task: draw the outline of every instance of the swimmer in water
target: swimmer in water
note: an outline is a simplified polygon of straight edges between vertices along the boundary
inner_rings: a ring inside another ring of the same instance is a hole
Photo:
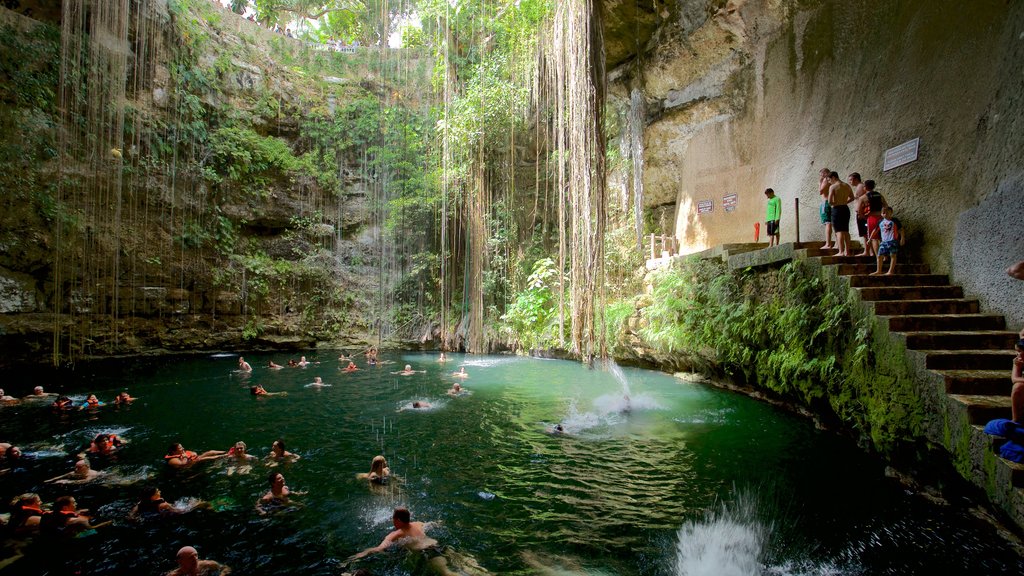
[[[412,369],[411,365],[407,364],[402,371],[392,372],[392,374],[406,376],[416,374],[414,373],[418,372]]]
[[[185,546],[178,551],[176,557],[178,564],[177,568],[166,573],[165,576],[225,576],[230,573],[231,569],[227,566],[211,560],[200,560],[196,549],[190,546]]]
[[[163,516],[182,513],[162,498],[161,492],[159,488],[155,486],[148,486],[142,489],[139,500],[132,510],[129,515],[130,518],[135,518],[158,515]]]
[[[3,389],[0,389],[0,403],[7,404],[14,404],[20,402],[17,398],[7,395]]]
[[[125,405],[129,404],[138,398],[131,397],[127,391],[124,391],[115,398],[115,405]]]
[[[252,470],[251,461],[256,459],[256,457],[247,453],[247,445],[243,442],[238,440],[224,458],[230,462],[225,473],[230,476],[236,473],[241,474],[247,474]]]
[[[55,410],[67,410],[73,408],[73,402],[69,397],[65,396],[61,396],[53,402],[52,407]]]
[[[58,395],[54,393],[45,393],[42,386],[35,386],[31,395],[23,397],[23,400],[38,400],[47,399],[51,397],[55,397]]]
[[[556,434],[561,434],[565,433],[565,431],[563,425],[559,423],[560,424],[556,424],[551,430],[551,433]]]
[[[451,389],[448,390],[447,393],[450,396],[457,396],[459,395],[464,391],[459,383],[454,383]]]
[[[391,473],[384,456],[378,455],[373,458],[371,462],[370,473],[361,473],[356,476],[361,480],[367,480],[374,484],[383,485],[387,484],[391,477]]]
[[[359,370],[359,368],[351,361],[349,361],[347,366],[346,367],[342,369],[342,371],[347,372],[353,372]]]
[[[44,513],[40,521],[40,529],[43,534],[73,536],[83,531],[108,525],[110,521],[97,524],[91,524],[91,518],[86,514],[87,510],[78,510],[75,498],[71,496],[61,496],[55,501],[51,512]]]
[[[300,367],[304,367],[310,364],[311,363],[307,361],[305,356],[301,356],[300,361],[296,364]]]
[[[277,462],[298,460],[302,457],[298,455],[287,451],[283,439],[278,439],[273,442],[270,453],[267,457],[269,459]]]
[[[261,514],[265,514],[273,509],[292,504],[290,497],[294,495],[304,495],[304,492],[291,491],[285,483],[284,476],[279,472],[273,470],[268,477],[268,481],[270,485],[270,490],[257,502],[256,507],[257,511]]]
[[[84,458],[75,462],[74,471],[46,480],[47,483],[71,484],[81,484],[90,482],[106,474],[105,472],[92,470],[89,461]]]
[[[261,396],[286,396],[288,392],[274,392],[272,393],[267,391],[260,385],[250,386],[250,392],[252,396],[260,397]]]
[[[409,510],[403,507],[393,509],[393,525],[395,529],[387,535],[379,545],[362,551],[347,559],[346,563],[383,551],[397,544],[402,546],[411,552],[417,552],[421,554],[434,572],[443,576],[456,576],[456,573],[448,569],[444,548],[437,541],[426,534],[426,530],[430,527],[431,523],[412,522]]]
[[[283,368],[284,367],[273,362],[273,360],[269,360],[268,363],[268,367],[269,369],[278,370]]]
[[[112,455],[118,449],[126,443],[126,442],[115,434],[111,434],[101,433],[96,436],[91,443],[87,452],[92,455],[105,456]]]
[[[11,514],[6,526],[7,530],[14,535],[23,535],[33,533],[38,530],[43,513],[41,497],[34,493],[25,493],[13,499],[10,504]]]
[[[452,373],[453,378],[454,377],[463,378],[467,378],[470,376],[466,373],[464,365],[457,371]]]
[[[84,403],[80,405],[79,410],[82,410],[88,408],[92,409],[100,407],[106,404],[100,401],[99,401],[95,394],[90,394],[87,399]]]
[[[252,372],[252,368],[250,364],[243,359],[245,358],[240,356],[238,362],[238,369],[240,372],[244,372],[248,373]]]
[[[425,401],[414,401],[412,404],[412,408],[417,409],[423,409],[430,408],[431,404]]]
[[[190,467],[199,462],[225,457],[227,452],[219,450],[211,450],[199,455],[195,452],[185,450],[180,443],[175,443],[170,446],[167,454],[164,457],[166,463],[173,468],[178,469],[182,469]]]
[[[306,387],[313,387],[317,388],[326,387],[332,386],[323,382],[321,377],[317,376],[314,378],[314,382],[306,385]]]
[[[444,363],[448,361],[448,360],[444,352],[441,352],[439,357],[437,361],[440,363]]]

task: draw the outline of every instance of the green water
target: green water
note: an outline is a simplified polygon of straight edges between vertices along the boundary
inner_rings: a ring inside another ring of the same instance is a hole
[[[115,525],[54,551],[38,543],[4,573],[154,574],[174,568],[173,555],[181,545],[196,545],[201,556],[229,564],[236,574],[340,574],[343,559],[386,536],[393,506],[408,505],[415,519],[441,522],[430,534],[449,546],[454,565],[473,559],[492,573],[546,574],[565,573],[616,574],[930,574],[1021,573],[1024,564],[987,529],[956,508],[937,508],[884,478],[882,465],[860,453],[845,440],[814,430],[812,425],[753,400],[648,371],[622,369],[630,400],[627,412],[622,381],[612,372],[562,361],[454,355],[444,366],[427,354],[384,354],[387,365],[345,374],[334,354],[318,353],[313,366],[272,371],[264,367],[269,358],[284,364],[286,355],[246,355],[255,372],[246,377],[235,372],[237,356],[131,360],[80,369],[70,378],[50,382],[24,375],[5,378],[7,393],[24,394],[36,384],[82,397],[92,391],[108,402],[123,388],[140,398],[129,407],[55,414],[44,404],[3,407],[0,440],[15,442],[37,457],[24,468],[0,477],[0,495],[5,501],[24,491],[38,491],[47,504],[65,492]],[[95,484],[71,487],[44,485],[42,480],[70,470],[74,454],[98,432],[117,432],[130,442],[113,461],[93,464],[125,479],[126,486]],[[277,437],[302,459],[279,467],[291,489],[308,492],[294,508],[262,517],[253,506],[267,488],[266,454]],[[259,459],[247,472],[222,461],[201,463],[184,472],[165,471],[162,458],[170,443],[180,441],[189,450],[227,449],[241,439]],[[218,509],[136,524],[125,518],[145,483],[157,484],[168,501],[215,500]],[[422,573],[423,565],[404,551],[393,551],[358,563],[376,574]],[[400,480],[378,490],[355,478],[381,453]],[[255,398],[248,393],[253,383],[288,396]],[[406,363],[426,372],[408,376],[391,374]],[[469,392],[453,399],[444,392],[457,381]],[[460,381],[449,374],[463,364],[471,377]],[[430,410],[409,409],[416,399],[431,402]],[[549,434],[551,425],[562,422],[568,434]],[[316,375],[331,387],[308,388]]]

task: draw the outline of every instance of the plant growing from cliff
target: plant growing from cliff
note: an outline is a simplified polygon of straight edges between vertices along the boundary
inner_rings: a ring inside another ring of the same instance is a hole
[[[557,284],[559,275],[554,261],[550,258],[543,258],[535,263],[524,289],[515,295],[505,314],[501,318],[502,324],[498,330],[511,342],[516,343],[518,349],[526,351],[532,350],[544,343],[552,343],[552,321],[555,316],[557,301],[552,290]]]
[[[280,138],[259,136],[252,128],[230,127],[223,127],[212,133],[209,140],[210,163],[218,176],[241,186],[248,193],[265,198],[268,192],[268,185],[272,179],[285,177],[286,173],[299,168],[299,163],[286,142]]]

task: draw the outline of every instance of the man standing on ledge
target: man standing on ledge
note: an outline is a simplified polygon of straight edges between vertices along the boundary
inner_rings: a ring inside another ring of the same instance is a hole
[[[821,222],[825,225],[825,237],[826,241],[822,248],[827,250],[833,248],[832,238],[833,234],[830,206],[828,200],[828,196],[829,188],[831,183],[830,176],[831,171],[827,168],[822,168],[819,172],[819,193],[822,203],[820,209]]]
[[[854,200],[853,190],[850,185],[841,181],[837,172],[833,171],[830,174],[830,184],[828,196],[832,219],[832,226],[835,233],[838,251],[837,256],[850,256],[850,236],[849,232],[850,218],[850,209],[848,204]]]
[[[781,212],[781,199],[776,196],[772,188],[767,188],[764,192],[767,198],[766,221],[766,232],[769,239],[769,247],[779,245],[779,227]]]

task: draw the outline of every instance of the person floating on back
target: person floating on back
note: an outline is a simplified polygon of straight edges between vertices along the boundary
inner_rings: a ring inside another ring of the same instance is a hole
[[[766,229],[769,240],[769,247],[779,245],[779,227],[781,212],[781,199],[776,196],[772,188],[767,188],[764,193],[767,198],[766,219]]]

